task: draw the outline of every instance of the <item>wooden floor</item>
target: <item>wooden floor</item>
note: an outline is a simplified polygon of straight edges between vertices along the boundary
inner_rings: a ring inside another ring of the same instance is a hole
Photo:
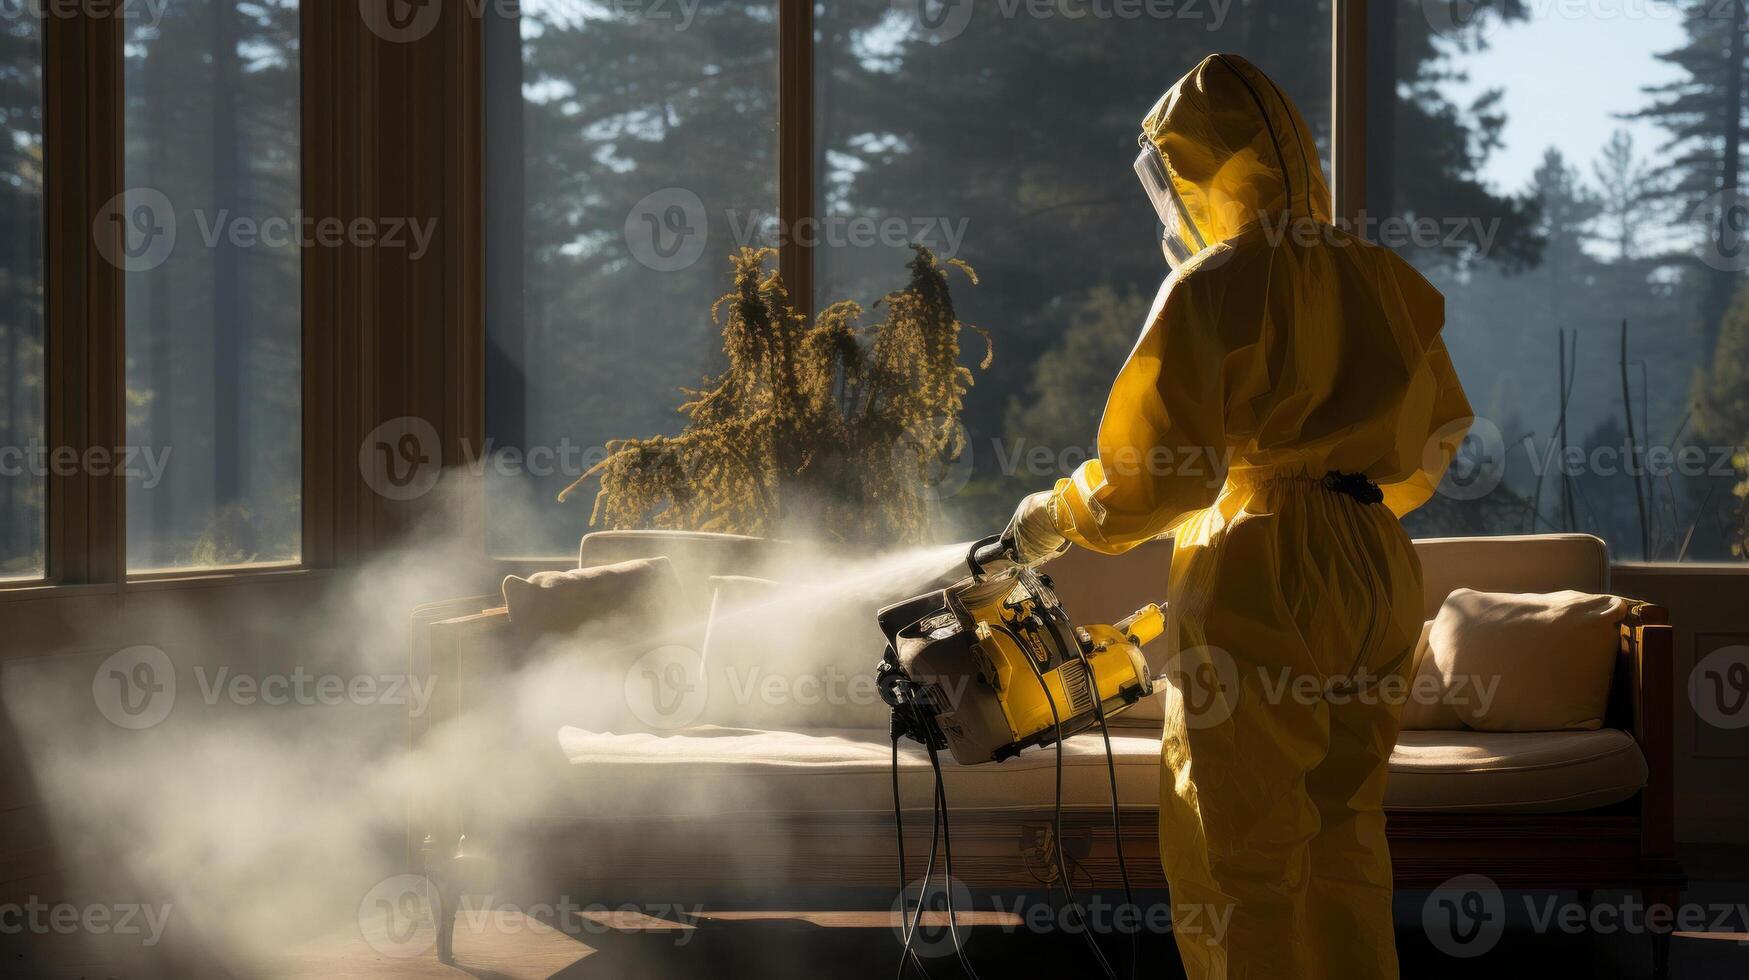
[[[457,926],[455,965],[442,965],[420,943],[429,941],[429,931],[404,938],[401,949],[411,955],[384,955],[357,930],[341,930],[253,965],[222,967],[167,950],[104,950],[86,945],[50,946],[0,964],[1,976],[60,978],[259,977],[318,980],[369,978],[516,980],[616,980],[627,977],[892,978],[897,954],[889,914],[877,912],[775,912],[707,914],[691,925],[647,919],[572,920],[563,928],[514,913],[479,914]],[[1403,976],[1499,980],[1510,977],[1638,977],[1650,974],[1644,936],[1551,936],[1512,931],[1484,957],[1458,961],[1436,952],[1418,929],[1399,929]],[[982,975],[1096,976],[1081,937],[1019,931],[984,912],[980,925],[969,927],[968,954]],[[1749,977],[1749,935],[1737,934],[1716,939],[1675,939],[1672,974],[1680,979]],[[1141,977],[1181,977],[1169,937],[1148,936],[1140,943]],[[1106,948],[1120,974],[1127,973],[1128,942],[1108,939]],[[950,955],[926,961],[936,979],[958,976]]]

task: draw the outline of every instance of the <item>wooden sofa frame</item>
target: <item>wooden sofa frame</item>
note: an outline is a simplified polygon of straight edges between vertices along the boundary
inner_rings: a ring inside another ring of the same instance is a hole
[[[1650,775],[1642,792],[1618,805],[1568,815],[1390,812],[1388,827],[1396,885],[1403,890],[1432,890],[1461,875],[1487,875],[1501,890],[1577,890],[1584,902],[1595,889],[1635,889],[1649,906],[1675,908],[1686,880],[1674,854],[1672,631],[1664,608],[1637,602],[1624,619],[1606,723],[1631,733],[1645,757]],[[567,883],[584,882],[602,896],[775,896],[818,888],[838,894],[868,888],[890,897],[896,878],[891,814],[713,816],[710,841],[735,840],[734,860],[725,860],[718,846],[701,842],[696,819],[620,821],[580,819],[534,820],[543,862]],[[427,605],[416,615],[412,671],[437,680],[430,708],[412,722],[412,740],[457,712],[519,658],[504,608],[489,608],[496,596]],[[982,889],[1036,889],[1052,881],[1049,807],[1033,812],[953,812],[954,876]],[[447,958],[460,873],[450,855],[468,827],[465,800],[436,793],[414,802],[409,825],[409,862],[432,877],[445,901],[438,915],[440,956]],[[1119,876],[1108,811],[1064,811],[1062,847],[1098,887],[1117,888]],[[1154,811],[1132,811],[1122,815],[1123,850],[1136,888],[1163,888]],[[930,846],[928,819],[906,820],[907,854],[924,855]],[[1667,976],[1669,932],[1652,932],[1654,976]],[[636,880],[623,878],[627,866],[638,868]]]

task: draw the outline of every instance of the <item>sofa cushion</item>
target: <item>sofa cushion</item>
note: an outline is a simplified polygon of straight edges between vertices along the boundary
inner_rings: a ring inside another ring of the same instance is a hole
[[[684,589],[702,617],[711,600],[710,577],[721,575],[752,575],[780,579],[790,577],[780,573],[787,557],[806,547],[776,539],[706,532],[654,530],[614,530],[592,532],[581,537],[577,564],[582,568],[617,563],[632,559],[662,556],[671,560]]]
[[[571,815],[610,818],[748,813],[819,814],[891,810],[890,742],[871,733],[824,730],[791,732],[701,727],[671,734],[611,735],[566,726],[557,734],[561,749],[577,775]],[[1628,799],[1645,783],[1646,765],[1634,741],[1620,730],[1531,734],[1460,732],[1405,733],[1390,761],[1388,809],[1538,813],[1579,811]],[[1052,805],[1055,751],[1031,750],[1002,763],[964,767],[942,760],[948,802],[956,810],[1031,810]],[[1157,809],[1160,766],[1160,738],[1138,732],[1114,732],[1112,738],[1120,801],[1125,808]],[[1066,740],[1063,779],[1065,806],[1082,809],[1108,807],[1109,786],[1102,743],[1096,732]],[[926,752],[914,742],[900,742],[901,795],[907,809],[927,810],[932,780]]]
[[[1482,731],[1513,732],[1599,729],[1603,723],[1619,640],[1619,624],[1629,604],[1620,597],[1566,591],[1547,594],[1488,593],[1460,587],[1449,595],[1433,623],[1429,651],[1447,700],[1465,725]],[[1492,697],[1462,697],[1459,691],[1492,687]]]
[[[1454,697],[1446,695],[1447,686],[1440,676],[1435,658],[1431,656],[1431,635],[1435,620],[1427,620],[1424,625],[1412,657],[1408,676],[1411,681],[1401,717],[1401,729],[1405,731],[1424,730],[1459,730],[1465,727],[1453,704]]]
[[[594,635],[647,628],[651,622],[672,622],[676,605],[680,603],[680,581],[670,560],[656,556],[589,568],[537,572],[526,579],[512,575],[503,579],[502,590],[513,631],[520,643],[531,644],[553,636],[567,637],[586,629]]]
[[[1542,534],[1534,535],[1438,538],[1417,539],[1413,542],[1423,569],[1424,618],[1434,618],[1449,594],[1462,587],[1484,591],[1510,593],[1546,593],[1572,590],[1603,594],[1609,590],[1609,558],[1606,543],[1588,534]]]
[[[1603,807],[1630,798],[1644,786],[1648,771],[1644,757],[1630,734],[1615,728],[1592,731],[1509,733],[1433,731],[1403,732],[1391,757],[1386,806],[1394,810],[1450,812],[1559,813]]]

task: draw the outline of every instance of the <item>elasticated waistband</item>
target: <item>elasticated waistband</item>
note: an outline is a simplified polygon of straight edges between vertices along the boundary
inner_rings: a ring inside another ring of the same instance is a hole
[[[1383,492],[1378,486],[1363,474],[1330,470],[1318,475],[1302,470],[1274,470],[1259,468],[1255,469],[1235,469],[1228,473],[1227,482],[1234,487],[1251,490],[1283,485],[1290,485],[1307,490],[1321,490],[1346,496],[1363,504],[1383,503]]]

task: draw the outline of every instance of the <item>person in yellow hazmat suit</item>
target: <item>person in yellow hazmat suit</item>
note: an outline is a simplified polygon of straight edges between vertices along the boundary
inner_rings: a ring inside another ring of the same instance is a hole
[[[1057,486],[1024,499],[1005,534],[1018,561],[1035,564],[1074,544],[1112,555],[1168,533],[1175,539],[1168,587],[1168,669],[1159,844],[1172,898],[1177,944],[1190,978],[1372,978],[1398,975],[1391,913],[1392,875],[1382,808],[1388,758],[1399,731],[1402,683],[1422,624],[1422,574],[1399,518],[1431,498],[1472,416],[1442,339],[1443,295],[1395,254],[1333,227],[1330,197],[1311,132],[1298,111],[1270,79],[1240,56],[1211,55],[1166,92],[1143,120],[1137,171],[1163,223],[1168,274],[1136,344],[1110,390],[1093,458]]]

